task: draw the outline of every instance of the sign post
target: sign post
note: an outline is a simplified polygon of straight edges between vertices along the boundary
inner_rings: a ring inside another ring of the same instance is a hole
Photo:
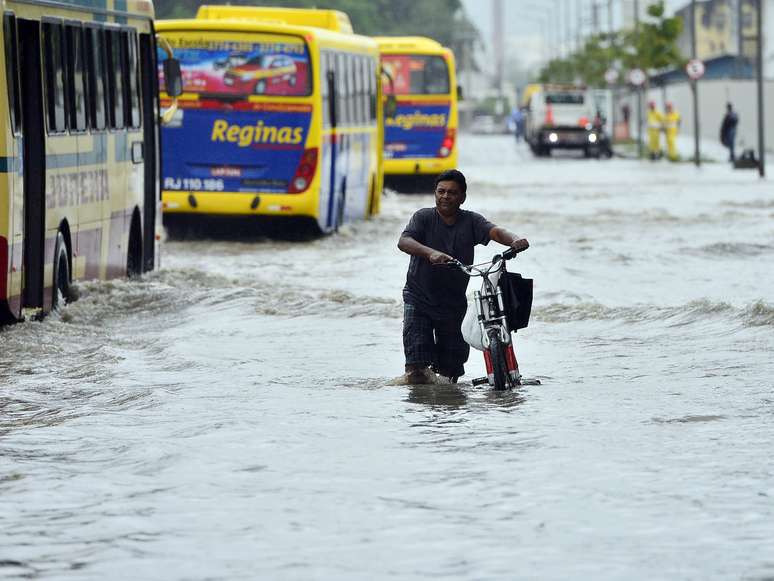
[[[636,88],[637,102],[637,144],[638,158],[642,158],[643,153],[642,150],[642,86],[648,78],[643,69],[636,68],[629,71],[628,78],[630,83]]]
[[[700,167],[700,157],[699,140],[700,136],[699,115],[698,92],[698,80],[704,73],[704,63],[697,58],[696,21],[696,0],[691,1],[690,23],[691,45],[691,59],[686,66],[686,72],[689,77],[693,100],[694,126],[694,161],[696,166]]]

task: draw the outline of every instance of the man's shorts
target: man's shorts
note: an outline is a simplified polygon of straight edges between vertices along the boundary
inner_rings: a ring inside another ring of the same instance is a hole
[[[464,364],[469,356],[470,347],[463,339],[461,328],[464,313],[459,315],[440,318],[430,316],[415,305],[404,303],[403,341],[406,365],[428,365],[433,367],[436,372],[449,377],[458,377],[464,375]]]

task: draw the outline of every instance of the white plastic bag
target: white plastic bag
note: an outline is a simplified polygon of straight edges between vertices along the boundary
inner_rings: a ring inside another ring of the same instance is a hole
[[[461,328],[464,340],[472,347],[480,351],[484,351],[483,338],[481,328],[478,321],[478,316],[476,312],[475,304],[473,300],[469,300],[467,310]]]

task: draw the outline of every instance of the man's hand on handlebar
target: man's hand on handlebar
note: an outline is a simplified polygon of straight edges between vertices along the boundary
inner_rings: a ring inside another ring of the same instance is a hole
[[[455,260],[449,255],[439,251],[434,251],[429,254],[427,258],[430,263],[434,265],[445,264],[449,262]]]
[[[522,238],[514,240],[510,245],[511,250],[512,249],[517,253],[525,250],[529,248],[529,243],[526,239]]]

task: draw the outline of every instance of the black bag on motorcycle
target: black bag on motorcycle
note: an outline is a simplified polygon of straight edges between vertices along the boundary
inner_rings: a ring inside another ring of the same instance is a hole
[[[506,272],[500,277],[499,284],[502,291],[508,326],[511,331],[527,327],[529,322],[533,297],[533,279],[525,279],[518,273]]]

